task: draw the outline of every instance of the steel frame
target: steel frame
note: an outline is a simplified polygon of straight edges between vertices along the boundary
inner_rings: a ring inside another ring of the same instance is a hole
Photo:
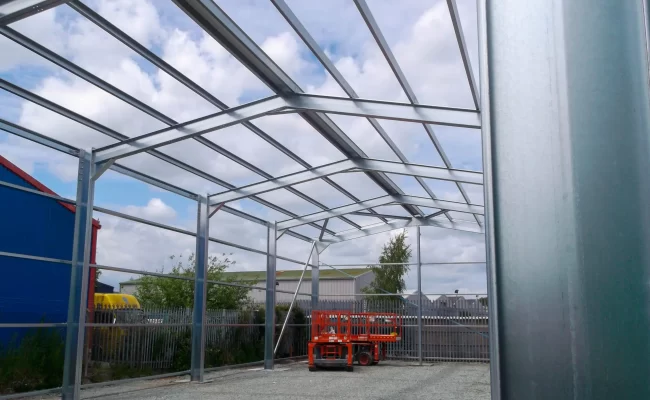
[[[312,268],[312,307],[318,308],[320,255],[329,245],[392,230],[415,227],[417,234],[418,291],[422,290],[420,249],[420,226],[427,226],[483,234],[485,229],[478,216],[485,214],[483,206],[472,205],[462,183],[484,185],[483,173],[454,169],[434,131],[435,124],[480,129],[485,120],[479,109],[489,105],[485,97],[479,97],[455,1],[447,0],[475,109],[462,109],[420,104],[365,1],[355,0],[359,12],[408,98],[408,104],[360,98],[329,58],[283,0],[270,0],[349,97],[345,98],[307,94],[220,8],[212,0],[174,0],[175,4],[273,91],[273,96],[231,108],[81,2],[14,0],[0,6],[0,34],[164,124],[167,128],[135,137],[127,136],[0,78],[0,88],[114,139],[114,144],[94,149],[80,149],[0,118],[0,130],[79,158],[77,197],[73,200],[31,191],[57,200],[77,204],[73,260],[46,260],[71,264],[72,272],[62,393],[64,399],[79,399],[84,329],[83,306],[87,292],[87,275],[90,267],[148,275],[158,274],[113,266],[91,265],[89,261],[89,236],[93,210],[195,237],[197,259],[192,330],[191,380],[201,382],[204,378],[205,316],[207,284],[237,285],[207,280],[207,255],[209,241],[265,255],[267,259],[266,288],[251,288],[266,291],[265,351],[264,368],[273,369],[276,324],[274,308],[276,292],[275,273],[277,260],[282,259]],[[8,24],[63,3],[71,8],[221,111],[189,121],[178,122],[11,28]],[[93,197],[95,182],[109,169],[197,202],[197,232],[192,232],[94,206]],[[312,166],[253,124],[254,119],[270,115],[296,113],[345,156],[345,160],[321,166]],[[237,124],[241,124],[302,167],[304,171],[277,177],[206,139],[202,135]],[[262,177],[262,182],[238,187],[157,149],[190,138]],[[444,167],[411,164],[380,124],[381,119],[411,122],[421,124],[444,163]],[[188,173],[226,188],[221,194],[195,193],[119,164],[120,159],[144,152]],[[209,237],[210,217],[219,210],[264,226],[267,230],[267,250],[263,251]],[[329,117],[328,113],[366,118],[400,161],[371,160]],[[296,189],[294,185],[313,180],[321,180],[350,199],[352,204],[331,209]],[[342,173],[365,174],[387,194],[375,199],[359,199],[329,177]],[[302,216],[257,196],[278,189],[285,189],[323,210]],[[277,242],[285,234],[312,244],[312,251],[306,263],[277,255]],[[288,216],[284,221],[267,221],[231,207],[226,204],[245,197]],[[424,179],[453,181],[461,193],[464,203],[439,200]],[[387,174],[413,176],[427,194],[428,198],[407,195]],[[377,213],[374,208],[389,204],[400,205],[410,216]],[[345,215],[361,215],[379,219],[377,224],[362,227]],[[338,233],[328,228],[328,220],[336,217],[353,228]],[[319,230],[318,237],[308,237],[290,229],[307,224]],[[451,218],[450,211],[473,214],[475,223]],[[426,216],[420,207],[440,209]],[[0,252],[0,257],[31,257]],[[3,186],[30,192],[26,189],[0,182]],[[421,348],[421,312],[418,333]],[[164,275],[172,280],[187,278]]]

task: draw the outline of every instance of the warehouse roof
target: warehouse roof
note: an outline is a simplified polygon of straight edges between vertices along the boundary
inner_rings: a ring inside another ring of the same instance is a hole
[[[342,269],[334,270],[330,269],[324,270],[320,270],[320,279],[352,279],[372,271],[367,268],[351,268],[349,269]],[[223,273],[224,277],[229,280],[240,281],[266,281],[266,271],[233,271]],[[276,280],[299,280],[302,270],[284,270],[276,272]],[[120,282],[120,286],[131,285],[135,285],[139,280],[136,279],[127,281]],[[311,280],[311,269],[305,272],[304,280]]]
[[[0,155],[0,166],[2,166],[26,182],[37,190],[41,192],[47,193],[52,195],[59,196],[57,194],[31,176],[14,164],[7,159]],[[74,205],[62,202],[60,201],[56,201],[61,205],[69,210],[74,213],[76,209]],[[97,219],[92,219],[93,226],[98,229],[102,227]]]

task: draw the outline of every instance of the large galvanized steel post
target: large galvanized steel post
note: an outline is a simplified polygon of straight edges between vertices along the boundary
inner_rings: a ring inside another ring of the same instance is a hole
[[[417,280],[418,304],[417,311],[418,347],[418,360],[420,365],[422,365],[423,361],[422,349],[423,345],[422,309],[423,305],[422,283],[421,266],[421,227],[416,225],[416,240],[417,274]]]
[[[68,400],[79,399],[85,335],[86,309],[88,300],[89,270],[91,247],[92,220],[94,189],[93,174],[95,169],[92,152],[80,150],[79,157],[74,235],[73,244],[66,338],[63,381],[62,386],[62,399]]]
[[[264,351],[264,368],[268,370],[274,368],[274,349],[275,327],[276,280],[276,247],[277,223],[273,222],[268,224],[267,249],[266,293],[265,310],[265,328]]]
[[[208,198],[204,196],[200,196],[197,200],[198,204],[197,211],[197,227],[196,244],[195,267],[195,278],[192,332],[192,341],[190,375],[192,381],[202,382],[204,378],[205,345],[206,327],[207,283],[209,231],[209,207]]]
[[[498,369],[492,373],[493,399],[650,399],[650,178],[650,109],[647,0],[614,1],[610,0],[507,0],[495,1],[479,0],[481,50],[482,104],[487,217],[490,325],[497,340],[491,342],[491,356]]]

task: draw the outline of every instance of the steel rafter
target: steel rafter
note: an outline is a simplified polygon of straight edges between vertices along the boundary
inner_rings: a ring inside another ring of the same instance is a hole
[[[180,124],[174,124],[170,127],[132,138],[123,142],[96,149],[97,162],[101,163],[110,159],[117,159],[201,135],[279,111],[290,109],[297,110],[325,111],[330,113],[361,116],[373,116],[378,118],[417,122],[424,120],[450,125],[464,124],[468,126],[479,127],[479,114],[474,111],[442,107],[427,106],[362,99],[353,99],[337,97],[301,94],[293,94],[281,96],[274,96],[259,100]]]
[[[286,3],[282,0],[271,0],[278,10],[292,27],[328,72],[350,98],[359,98],[358,94],[347,81],[304,26]],[[407,158],[393,141],[378,121],[374,118],[367,118],[367,120],[393,152],[402,162],[409,162]],[[423,179],[419,177],[415,177],[416,180],[432,199],[438,198]]]
[[[10,122],[0,119],[0,129],[7,132],[50,148],[73,156],[78,157],[79,149],[36,132],[19,126]],[[123,175],[128,176],[164,190],[168,191],[192,200],[198,200],[198,195],[187,190],[168,183],[119,164],[115,163],[108,168]],[[264,226],[269,225],[267,221],[231,207],[223,206],[222,211]],[[313,240],[306,236],[289,230],[284,232],[288,235],[304,241],[310,242]],[[278,211],[288,215],[292,215],[287,210],[279,209]],[[318,229],[323,229],[319,225]]]
[[[472,222],[440,220],[434,219],[428,219],[416,217],[409,220],[390,221],[387,223],[383,223],[364,227],[360,230],[350,230],[338,233],[333,236],[324,238],[321,242],[325,245],[329,245],[341,242],[359,238],[399,229],[417,226],[428,226],[461,231],[472,233],[483,234],[485,229],[482,226]]]
[[[277,227],[278,230],[287,229],[313,222],[345,215],[373,207],[377,207],[392,204],[409,204],[424,207],[443,209],[443,210],[484,215],[484,211],[482,206],[474,205],[469,205],[462,203],[412,196],[403,195],[399,196],[395,195],[387,195],[381,197],[351,204],[325,211],[315,213],[284,221],[278,222]]]
[[[57,6],[67,2],[68,0],[11,0],[7,1],[3,1],[0,5],[0,26],[7,25]]]
[[[419,104],[418,100],[399,64],[397,60],[392,52],[388,43],[380,29],[365,0],[355,0],[358,9],[376,42],[410,102],[413,104]],[[431,125],[423,124],[424,128],[447,168],[452,168],[452,165]],[[471,203],[470,199],[465,189],[461,184],[457,183],[456,185],[467,204]],[[462,34],[460,20],[453,22],[455,27],[458,40],[462,40]],[[473,94],[477,91],[473,80],[470,84]],[[454,10],[452,13],[452,19],[458,17],[454,3]],[[471,67],[469,67],[469,58],[468,58],[464,65],[471,73]],[[474,96],[476,110],[478,110],[477,96]],[[465,48],[464,43],[459,43],[461,49]],[[480,221],[475,216],[476,222],[480,224]],[[450,216],[446,214],[447,218],[451,220]]]
[[[261,49],[228,15],[211,0],[174,0],[178,7],[191,18],[272,90],[279,94],[300,94],[304,91],[276,64]],[[300,113],[300,116],[349,159],[366,158],[366,154],[326,115],[311,111]],[[389,194],[405,194],[386,174],[370,172],[366,174],[381,188]],[[423,215],[419,210],[411,206],[403,206],[412,215]]]
[[[98,123],[24,89],[10,83],[0,78],[0,88],[12,93],[34,103],[119,141],[129,140],[128,137]],[[226,187],[235,187],[230,184],[203,171],[156,150],[148,150],[147,153],[161,160],[216,184]],[[186,190],[178,188],[161,181],[152,184],[151,179],[156,179],[119,165],[113,164],[110,169],[162,188],[193,200],[197,199],[197,194],[190,194]],[[224,211],[263,225],[267,222],[251,215],[230,207],[225,207]],[[0,119],[0,128],[24,137],[29,134],[28,130],[18,133],[22,128],[9,122]],[[260,199],[263,204],[287,215],[291,213],[264,200]],[[311,241],[306,236],[293,232],[288,232],[289,235],[305,241]],[[68,150],[58,146],[57,150],[68,152]],[[32,134],[30,140],[38,138]],[[45,137],[41,135],[37,137]]]
[[[8,27],[0,27],[0,33],[11,40],[75,75],[93,85],[116,97],[165,124],[171,126],[175,126],[179,125],[176,121],[138,100],[132,96],[117,88],[46,48],[14,30]],[[274,209],[287,215],[296,215],[262,199],[254,199],[267,207]],[[214,149],[213,143],[196,135],[192,135],[196,141]],[[222,181],[221,185],[231,189],[233,186]],[[169,132],[166,137],[173,136]],[[165,132],[164,129],[155,133]],[[358,225],[352,223],[353,226],[358,227]],[[233,108],[226,111],[232,112]],[[315,228],[319,229],[322,227],[318,226]],[[166,136],[159,136],[161,139]],[[99,158],[95,161],[100,162]],[[143,135],[145,137],[151,134]],[[200,177],[205,174],[199,174]]]
[[[434,179],[445,180],[477,184],[482,184],[483,178],[480,173],[411,164],[369,159],[360,159],[356,160],[346,160],[320,166],[306,171],[302,171],[261,182],[255,183],[235,189],[210,196],[210,204],[215,205],[232,201],[283,188],[289,186],[321,178],[325,176],[352,171],[373,171]]]
[[[157,67],[168,74],[189,89],[222,111],[231,108],[211,94],[147,48],[132,38],[84,4],[78,1],[72,1],[67,4],[87,19],[111,35]],[[272,179],[271,175],[231,153],[207,139],[195,136],[195,140],[250,170],[262,176],[266,179]],[[249,121],[240,123],[271,145],[305,168],[311,168],[311,166]],[[325,206],[299,191],[292,188],[287,189],[294,194],[322,209],[328,209]],[[353,201],[359,200],[337,184],[328,179],[326,183],[335,188]],[[343,221],[355,227],[359,227],[355,222],[342,217]]]

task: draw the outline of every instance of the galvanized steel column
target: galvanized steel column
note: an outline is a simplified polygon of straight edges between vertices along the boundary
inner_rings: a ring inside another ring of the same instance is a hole
[[[498,344],[491,348],[491,358],[501,367],[493,377],[497,398],[506,399],[650,399],[650,289],[650,103],[647,44],[647,0],[526,0],[479,1],[479,11],[485,6],[487,45],[481,47],[482,100],[489,96],[488,108],[483,107],[486,186],[486,213],[488,217],[488,268],[492,282],[489,307],[498,313],[498,321],[490,321],[492,327],[498,326]]]
[[[421,263],[421,230],[420,226],[416,226],[416,246],[417,268],[417,281],[418,289],[417,287],[418,297],[417,323],[418,325],[418,360],[420,365],[422,365],[423,359],[422,353],[423,341],[422,314],[423,301],[422,288]]]
[[[207,196],[200,196],[197,200],[198,204],[197,215],[196,253],[195,258],[195,278],[192,331],[192,342],[190,374],[192,381],[202,382],[204,378],[205,344],[206,326],[207,283],[209,230],[209,208]]]
[[[94,188],[94,184],[92,178],[94,170],[93,154],[80,149],[79,158],[74,235],[72,257],[66,338],[63,381],[62,386],[62,400],[79,399],[84,348],[86,311],[88,299],[89,267],[91,248],[92,217]]]
[[[318,245],[317,245],[311,256],[310,263],[312,264],[311,271],[311,295],[312,293],[311,302],[311,306],[312,310],[317,310],[319,301],[319,251]]]
[[[275,222],[269,223],[267,241],[267,262],[266,285],[265,320],[264,358],[264,369],[273,369],[274,365],[275,312],[276,294],[276,237],[277,231]]]

